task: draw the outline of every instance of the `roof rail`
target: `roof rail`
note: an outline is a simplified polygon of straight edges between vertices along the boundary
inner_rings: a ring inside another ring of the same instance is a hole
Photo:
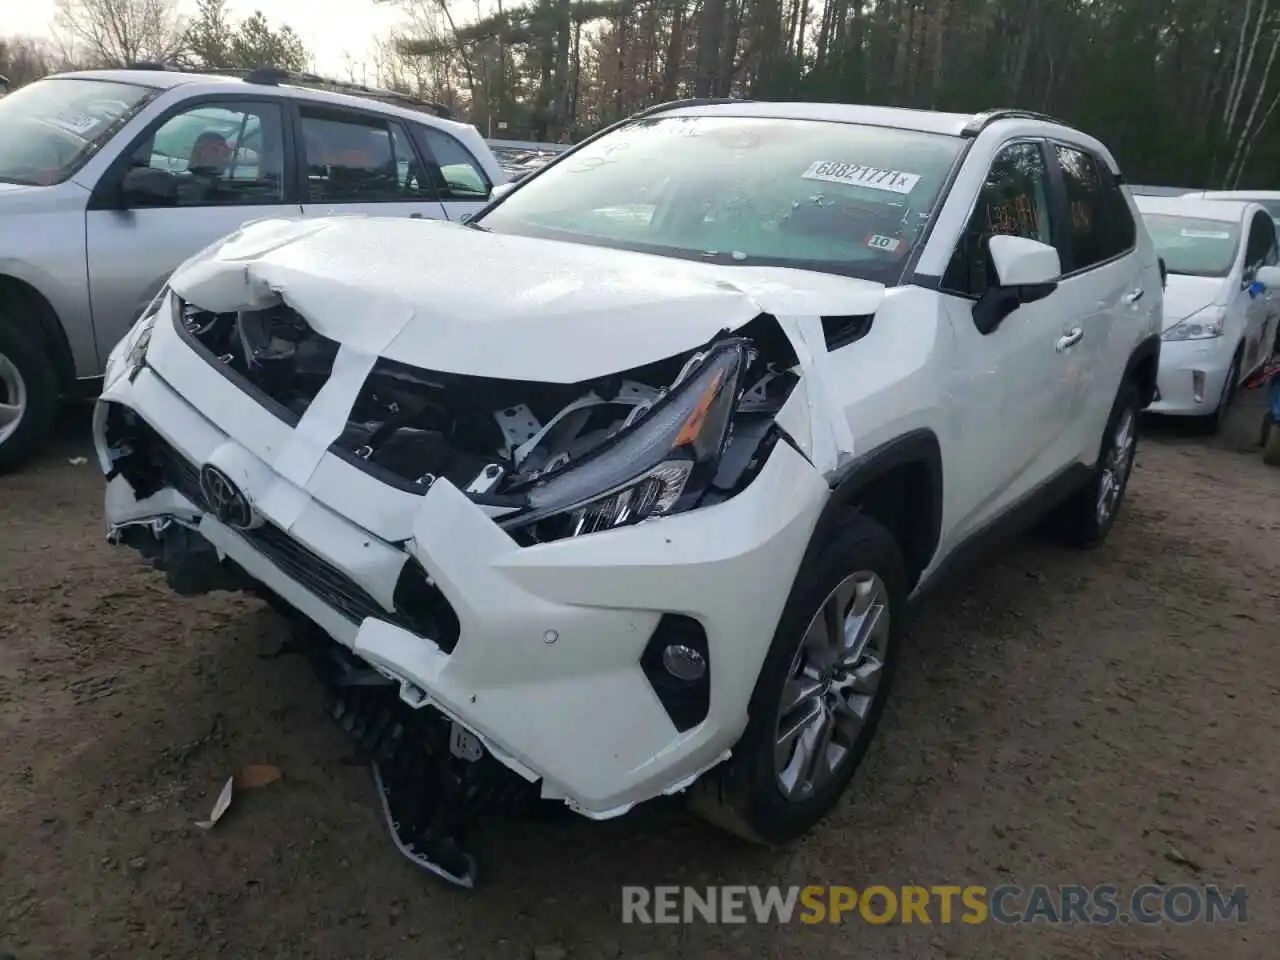
[[[724,105],[755,102],[749,98],[717,97],[696,97],[670,101],[654,104],[631,115],[626,119],[631,120],[643,118],[669,111],[689,107]]]
[[[1062,125],[1066,125],[1060,119],[1038,112],[1013,108],[994,108],[974,114],[962,130],[962,136],[972,137],[977,135],[990,124],[999,120],[1014,119],[1026,119]]]
[[[403,93],[325,78],[312,73],[306,73],[275,68],[259,68],[248,71],[217,71],[228,75],[242,76],[245,82],[257,85],[278,86],[282,84],[360,96],[405,106],[414,109],[425,110],[445,119],[455,119],[455,113],[445,105]]]

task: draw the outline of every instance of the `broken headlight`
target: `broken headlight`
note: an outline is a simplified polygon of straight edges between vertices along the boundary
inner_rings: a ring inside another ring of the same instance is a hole
[[[109,386],[121,377],[135,378],[143,366],[157,318],[169,292],[166,284],[148,305],[134,325],[116,347],[108,359],[107,369],[112,374],[104,385]],[[119,365],[113,372],[112,368],[118,361]]]
[[[614,528],[677,512],[694,505],[711,482],[728,436],[732,417],[749,357],[745,340],[732,340],[713,345],[682,379],[639,420],[589,456],[537,480],[527,492],[527,507],[505,519],[502,526],[536,543]]]

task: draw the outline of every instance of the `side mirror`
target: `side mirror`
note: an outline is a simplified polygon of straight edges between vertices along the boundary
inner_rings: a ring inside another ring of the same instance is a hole
[[[138,207],[173,206],[177,204],[177,180],[170,172],[148,167],[130,167],[120,182],[119,198],[123,209]]]
[[[1158,257],[1158,263],[1162,289],[1166,289],[1168,280],[1168,270],[1166,260],[1162,257]]]
[[[1263,286],[1261,292],[1268,290],[1273,290],[1280,293],[1280,266],[1274,265],[1263,265],[1258,268],[1255,277],[1255,284]]]
[[[1037,286],[1047,284],[1056,285],[1061,276],[1061,266],[1058,252],[1053,246],[1026,238],[1008,235],[994,235],[989,240],[989,251],[999,284],[1003,287]]]
[[[516,187],[516,181],[512,180],[506,182],[492,187],[489,198],[490,202],[498,200],[510,193]]]
[[[1043,299],[1053,293],[1061,277],[1061,261],[1056,247],[1026,238],[1002,234],[991,236],[988,241],[988,250],[997,280],[975,304],[973,315],[978,331],[985,335],[994,331],[1004,319],[1020,306]]]

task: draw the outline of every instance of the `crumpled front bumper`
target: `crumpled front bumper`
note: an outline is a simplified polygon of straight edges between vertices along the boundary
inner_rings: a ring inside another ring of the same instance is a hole
[[[95,419],[95,437],[103,470],[113,466],[105,438],[108,404],[127,405],[164,439],[190,475],[209,462],[235,477],[277,536],[343,574],[388,612],[386,616],[354,618],[311,588],[256,537],[222,524],[198,505],[198,498],[171,486],[140,500],[124,475],[108,481],[105,508],[108,529],[170,517],[199,531],[217,550],[372,664],[401,681],[406,699],[420,698],[476,734],[498,759],[585,815],[606,818],[654,796],[679,790],[726,756],[746,725],[748,703],[790,587],[829,489],[804,456],[780,442],[751,486],[727,502],[636,526],[530,547],[520,547],[456,487],[439,480],[422,496],[393,491],[339,458],[326,454],[303,483],[279,474],[271,458],[292,441],[291,429],[183,345],[166,322],[159,322],[145,367],[132,379],[118,375],[116,354]],[[641,667],[641,656],[665,613],[691,617],[704,628],[709,652],[710,700],[706,720],[680,733]],[[455,612],[460,629],[453,652],[394,623],[394,590],[403,567],[412,560],[420,563]],[[184,397],[199,397],[199,411]]]

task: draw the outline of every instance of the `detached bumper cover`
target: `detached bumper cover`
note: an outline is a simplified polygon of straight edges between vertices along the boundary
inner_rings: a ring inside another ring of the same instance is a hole
[[[499,760],[587,816],[610,817],[652,797],[681,789],[726,756],[746,725],[746,708],[796,570],[829,489],[804,456],[780,442],[751,486],[726,503],[626,528],[522,549],[458,489],[441,480],[419,497],[391,491],[329,454],[302,485],[275,472],[265,455],[290,440],[288,428],[175,341],[160,324],[147,366],[132,381],[109,373],[94,425],[103,470],[112,467],[105,436],[108,403],[130,407],[164,439],[189,479],[207,462],[235,477],[267,522],[262,530],[237,532],[203,511],[198,494],[176,482],[141,500],[123,475],[109,480],[106,498],[107,528],[171,517],[199,531],[217,550],[320,625],[330,636],[402,683],[405,697],[430,704],[478,736]],[[640,666],[641,654],[664,613],[696,619],[706,632],[710,667],[710,708],[704,722],[679,733]],[[461,632],[452,652],[396,622],[393,594],[402,569],[413,560],[421,565],[455,611]],[[370,515],[369,494],[376,490],[391,501],[375,521]],[[168,385],[180,381],[188,395],[200,396],[208,419]],[[281,555],[301,551],[305,567],[292,567]],[[230,422],[243,443],[228,437]],[[407,536],[387,537],[399,527]]]

